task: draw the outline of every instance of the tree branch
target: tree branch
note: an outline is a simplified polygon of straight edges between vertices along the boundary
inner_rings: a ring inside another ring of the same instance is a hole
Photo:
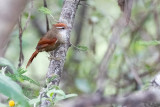
[[[125,1],[127,0],[125,0],[124,4],[124,8],[122,16],[120,16],[120,17],[114,25],[113,27],[112,36],[109,42],[109,44],[106,52],[99,66],[99,71],[97,83],[98,91],[103,92],[105,82],[104,81],[106,74],[105,76],[107,69],[107,68],[109,64],[109,62],[112,57],[118,43],[120,36],[125,28],[128,24],[130,20],[131,11],[133,0]]]
[[[22,28],[22,20],[21,22],[22,18],[22,15],[19,16],[18,27],[19,25],[19,44],[20,42],[19,46],[20,44],[20,49],[19,62],[18,67],[22,67],[21,66],[24,60],[24,57],[22,47],[22,39],[23,33],[26,29],[30,20],[31,14],[31,10],[33,7],[33,0],[31,0],[31,7],[28,13],[28,17],[24,26],[24,28]]]
[[[48,17],[49,16],[45,15],[46,19],[46,29],[48,32],[49,28],[49,24]],[[45,7],[47,8],[47,4],[46,0],[43,0],[44,6]]]
[[[113,96],[105,97],[99,94],[95,94],[91,95],[78,97],[77,99],[68,100],[68,101],[61,102],[61,105],[57,107],[63,107],[65,104],[65,107],[92,107],[101,105],[105,105],[106,106],[110,104],[116,104],[120,105],[124,107],[159,107],[160,105],[160,83],[159,78],[160,80],[160,74],[158,74],[153,80],[151,83],[151,85],[148,89],[136,92],[131,94],[127,96]]]
[[[21,21],[21,14],[19,17],[18,27],[19,25],[19,41],[20,45],[19,43],[20,46],[20,50],[19,61],[18,67],[22,67],[21,66],[24,60],[24,57],[22,47],[22,39],[23,31]]]
[[[61,76],[63,69],[68,48],[70,47],[70,33],[73,26],[73,22],[74,22],[75,15],[78,5],[80,1],[81,0],[65,0],[64,3],[60,17],[59,22],[63,22],[64,23],[68,25],[66,26],[68,26],[66,35],[67,37],[67,43],[65,44],[63,44],[57,49],[50,53],[53,55],[51,56],[58,57],[61,59],[59,60],[51,60],[49,65],[48,70],[46,77],[46,80],[48,81],[47,85],[46,83],[47,87],[46,89],[52,89],[52,87],[56,85],[57,86],[59,85]],[[42,100],[47,98],[46,94],[46,90],[44,89],[42,90],[45,90],[40,92],[42,93],[41,96],[42,98],[41,103],[41,107],[47,107],[51,105],[51,102],[47,100]],[[52,98],[54,99],[56,95],[54,94]],[[53,76],[55,76],[57,77],[52,80]],[[50,79],[51,81],[49,81]]]

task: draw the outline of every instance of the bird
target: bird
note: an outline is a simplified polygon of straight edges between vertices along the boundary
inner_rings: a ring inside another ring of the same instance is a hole
[[[62,44],[66,43],[67,39],[66,35],[67,31],[67,27],[68,28],[66,24],[64,23],[59,23],[61,22],[54,24],[53,24],[51,29],[40,39],[36,47],[36,50],[35,51],[30,58],[26,66],[26,68],[32,63],[33,59],[37,56],[39,52],[49,52],[54,50]]]

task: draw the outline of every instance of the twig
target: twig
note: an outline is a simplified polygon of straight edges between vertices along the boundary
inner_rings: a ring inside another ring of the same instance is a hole
[[[49,16],[45,15],[46,19],[46,26],[47,32],[49,29],[49,24],[48,17]],[[45,7],[47,8],[47,4],[46,0],[43,0],[44,6]]]
[[[20,47],[20,51],[19,62],[18,67],[22,67],[21,66],[24,60],[24,57],[22,47],[22,36],[23,32],[21,24],[21,15],[20,15],[18,24],[19,26],[19,39]]]
[[[135,80],[140,87],[142,87],[143,83],[142,85],[142,81],[138,73],[137,74],[138,69],[139,68],[135,67],[134,63],[131,63],[131,62],[126,54],[125,55],[125,60],[129,67],[130,71],[134,77]]]
[[[31,0],[31,5],[30,9],[28,13],[28,17],[26,21],[25,25],[22,32],[24,32],[26,29],[30,20],[31,14],[31,10],[33,7],[33,0]]]
[[[18,24],[19,28],[19,39],[20,47],[20,51],[19,62],[18,67],[22,67],[21,66],[24,60],[24,57],[22,47],[22,37],[23,33],[26,29],[28,25],[31,15],[31,10],[30,10],[28,14],[28,17],[25,24],[24,28],[22,30],[22,26],[21,17],[22,15],[19,16],[19,20]],[[31,9],[33,8],[33,0],[31,0]]]
[[[80,12],[79,12],[78,16],[80,16],[78,21],[75,23],[75,27],[76,35],[75,45],[78,45],[81,39],[82,28],[84,23],[85,15],[87,11],[87,7],[82,7],[84,8],[80,8]]]

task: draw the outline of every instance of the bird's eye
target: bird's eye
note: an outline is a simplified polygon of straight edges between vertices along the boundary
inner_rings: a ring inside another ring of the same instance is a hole
[[[58,29],[65,29],[65,27],[55,27]]]

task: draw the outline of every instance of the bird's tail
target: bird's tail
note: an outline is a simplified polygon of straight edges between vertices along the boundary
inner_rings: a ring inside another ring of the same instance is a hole
[[[31,64],[33,60],[37,55],[39,52],[37,49],[32,55],[28,62],[26,66],[26,68]]]

